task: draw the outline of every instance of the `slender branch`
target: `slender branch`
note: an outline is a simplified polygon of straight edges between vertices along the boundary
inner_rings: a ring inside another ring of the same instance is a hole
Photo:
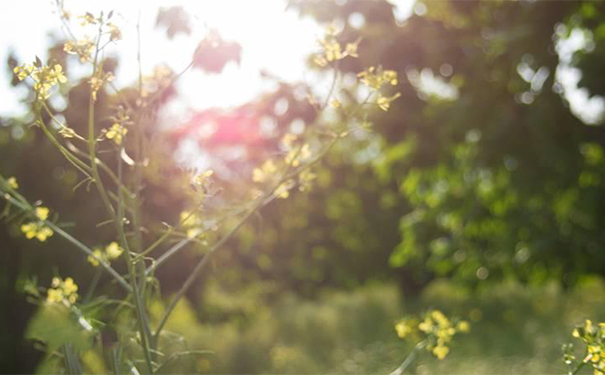
[[[173,246],[163,254],[150,266],[145,270],[145,276],[149,275],[158,267],[162,264],[175,253],[185,246],[190,243],[192,239],[187,238],[180,241]]]
[[[124,230],[123,216],[118,212],[117,214],[110,201],[106,190],[100,177],[96,160],[95,118],[94,120],[95,102],[92,92],[89,99],[89,113],[88,124],[89,134],[88,136],[89,150],[93,178],[98,191],[110,217],[116,219],[114,221],[121,245],[125,250],[126,255],[125,257],[129,273],[133,297],[135,301],[135,305],[138,318],[137,320],[141,337],[148,373],[153,373],[153,367],[146,332],[143,321],[144,320],[143,313],[144,307],[141,301],[134,266],[131,258],[129,245]],[[99,26],[96,48],[93,64],[93,77],[95,76],[99,67],[98,63],[100,39],[101,41],[103,23],[101,22]],[[123,203],[119,202],[118,211],[123,210]],[[119,197],[123,193],[118,189]]]
[[[95,255],[91,249],[56,225],[50,221],[42,220],[43,223],[76,247],[87,255],[92,257],[97,260],[102,267],[128,292],[133,292],[130,286],[122,276],[105,261]],[[22,202],[14,198],[7,193],[3,195],[10,203],[26,212],[33,213],[33,207],[27,203]],[[2,180],[4,179],[0,176]]]
[[[207,253],[198,263],[179,290],[171,302],[161,319],[154,336],[157,341],[161,332],[169,317],[178,302],[184,295],[194,282],[210,259],[211,255],[224,245],[255,212],[261,207],[270,202],[275,192],[281,184],[290,179],[293,174],[288,172],[292,166],[288,164],[288,168],[274,186],[255,202],[257,202],[240,220],[233,228],[216,243],[215,243]],[[310,167],[326,154],[340,138],[334,138],[334,140],[312,161],[297,169],[294,175],[299,173]]]
[[[390,375],[402,375],[405,370],[411,365],[416,358],[419,352],[423,347],[424,349],[425,341],[423,340],[416,345],[397,369],[393,371]]]
[[[233,236],[238,230],[256,210],[256,208],[251,210],[225,235],[218,241],[198,263],[186,280],[173,299],[162,317],[154,335],[156,342],[158,339],[160,334],[170,315],[178,302],[184,295],[199,275],[201,271],[209,261],[211,255]]]

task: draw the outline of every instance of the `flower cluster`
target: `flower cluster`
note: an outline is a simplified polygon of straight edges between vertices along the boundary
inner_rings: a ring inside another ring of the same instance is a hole
[[[575,328],[572,333],[572,336],[582,341],[585,346],[585,353],[581,362],[580,363],[576,363],[576,359],[572,352],[573,346],[570,344],[564,346],[564,360],[566,364],[571,365],[576,364],[577,368],[579,368],[587,364],[591,365],[594,371],[594,375],[605,375],[605,323],[602,322],[595,325],[591,320],[586,320],[584,324]]]
[[[36,238],[40,241],[43,242],[54,234],[53,230],[46,226],[44,222],[48,217],[49,209],[45,207],[40,206],[35,209],[35,216],[40,220],[26,223],[21,226],[21,230],[25,235],[27,239],[31,239]]]
[[[94,256],[89,256],[87,261],[95,267],[99,266],[100,262],[98,261],[100,260],[107,263],[112,260],[116,259],[121,256],[124,250],[119,246],[117,242],[112,242],[104,248],[104,252],[102,249],[98,248],[93,249]]]
[[[174,74],[172,70],[168,65],[161,64],[154,67],[151,75],[143,77],[143,86],[142,97],[149,97],[152,93],[156,93],[169,87],[172,81]]]
[[[395,329],[399,337],[403,339],[408,338],[412,338],[416,340],[424,338],[424,348],[439,359],[445,358],[449,352],[449,344],[456,333],[467,333],[470,329],[470,324],[466,321],[449,320],[440,310],[433,310],[426,313],[422,319],[414,317],[404,318],[396,324]]]
[[[89,12],[87,12],[83,15],[78,17],[81,21],[80,20],[80,25],[84,27],[90,25],[94,25],[99,23],[100,21],[99,19],[95,18],[93,14]]]
[[[286,164],[296,167],[300,165],[302,160],[303,161],[310,159],[312,155],[309,144],[304,144],[298,149],[291,149],[286,156],[285,160]]]
[[[253,175],[252,177],[254,182],[261,183],[265,182],[269,180],[274,176],[277,171],[277,167],[273,161],[274,160],[268,159],[270,160],[265,161],[261,167],[253,169]]]
[[[47,303],[62,303],[65,301],[70,304],[74,304],[78,297],[77,290],[78,292],[78,286],[70,276],[64,280],[58,277],[54,277],[52,280],[51,287],[47,291]]]
[[[286,134],[280,142],[287,152],[283,160],[285,165],[296,168],[310,161],[313,155],[309,144],[303,143],[296,146],[298,140],[296,136],[292,134]],[[276,182],[278,168],[275,162],[271,159],[264,162],[262,166],[253,170],[252,178],[254,182],[261,183],[266,183],[271,181]],[[296,179],[289,179],[279,184],[275,189],[274,196],[278,198],[284,199],[289,197],[289,191],[297,185]],[[305,169],[298,176],[298,185],[300,191],[309,190],[311,186],[311,183],[317,176],[309,170]]]
[[[94,42],[87,37],[83,38],[75,41],[76,42],[68,41],[64,45],[63,50],[69,54],[77,55],[81,63],[84,63],[92,61],[92,53],[94,52],[95,46]]]
[[[17,181],[15,177],[9,177],[7,180],[9,187],[15,190],[19,188],[18,182]]]
[[[352,43],[347,43],[343,49],[337,38],[339,33],[334,26],[329,26],[326,30],[324,38],[318,41],[322,51],[314,57],[314,62],[321,67],[326,67],[329,63],[343,59],[348,56],[354,57],[358,57],[357,51],[359,43],[362,39],[359,39]]]
[[[112,126],[104,131],[105,138],[112,140],[117,145],[121,145],[125,136],[128,132],[127,126],[133,124],[123,107],[119,106],[117,116],[112,116],[111,119],[113,122]]]
[[[111,81],[115,78],[112,73],[105,73],[104,75],[100,69],[97,74],[89,79],[89,83],[91,87],[91,93],[93,101],[97,101],[97,93],[102,87],[106,83]]]
[[[23,80],[29,77],[33,79],[34,83],[33,87],[39,99],[46,100],[50,95],[50,89],[54,86],[60,83],[65,83],[67,80],[63,72],[62,66],[56,63],[53,67],[47,66],[42,66],[40,61],[38,58],[35,64],[23,64],[25,65],[15,67],[13,71],[17,76],[19,80]]]
[[[361,82],[375,91],[378,92],[382,87],[387,85],[396,86],[398,82],[397,72],[392,70],[384,70],[380,67],[373,67],[373,66],[360,73],[357,76]],[[385,96],[379,93],[375,103],[379,108],[387,112],[391,103],[400,96],[400,92],[390,96]]]
[[[108,21],[107,26],[109,30],[110,41],[117,41],[122,39],[122,33],[120,29],[113,23]]]
[[[186,231],[186,237],[190,239],[194,239],[194,238],[198,237],[204,233],[204,225],[200,216],[196,215],[195,212],[183,211],[180,215],[180,219],[181,225]]]

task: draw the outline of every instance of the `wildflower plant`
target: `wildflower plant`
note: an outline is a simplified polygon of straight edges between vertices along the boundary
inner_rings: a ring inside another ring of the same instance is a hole
[[[404,361],[391,375],[398,375],[403,373],[415,359],[419,351],[424,350],[428,351],[435,357],[440,360],[444,359],[449,353],[452,340],[457,333],[468,333],[470,330],[470,325],[468,321],[456,319],[458,318],[451,319],[438,310],[429,310],[422,317],[414,316],[410,316],[403,318],[395,324],[395,328],[398,338],[415,343],[413,350]]]
[[[601,375],[605,374],[605,323],[594,324],[591,320],[585,320],[584,324],[580,325],[573,329],[572,336],[581,341],[582,349],[581,357],[576,355],[574,349],[574,345],[570,343],[563,345],[563,361],[568,367],[568,375],[576,375],[584,366],[589,366],[593,371],[594,375]]]
[[[54,61],[44,64],[38,57],[34,63],[17,66],[13,71],[19,79],[33,81],[35,124],[50,143],[79,173],[82,180],[74,188],[84,184],[93,188],[90,194],[102,202],[107,220],[103,225],[112,225],[114,239],[106,245],[88,244],[72,235],[58,220],[59,214],[38,202],[34,203],[20,193],[17,178],[0,176],[0,195],[7,203],[3,215],[8,225],[17,225],[26,239],[42,242],[59,237],[81,254],[82,263],[97,270],[83,299],[74,278],[55,276],[46,289],[33,284],[25,288],[43,306],[63,309],[78,322],[79,328],[98,336],[101,330],[114,329],[119,341],[105,354],[102,345],[80,350],[67,341],[58,348],[48,346],[49,357],[57,360],[65,371],[80,373],[84,371],[83,359],[90,355],[108,359],[107,367],[116,373],[159,373],[174,355],[197,355],[195,351],[171,354],[171,335],[165,334],[165,326],[178,303],[196,281],[211,259],[248,219],[276,198],[287,199],[294,189],[309,190],[316,178],[313,168],[338,142],[357,129],[356,124],[367,121],[369,103],[387,111],[397,95],[385,96],[381,90],[387,85],[397,85],[397,75],[394,71],[370,68],[358,75],[360,83],[371,88],[370,95],[363,101],[343,104],[333,95],[342,80],[337,61],[357,57],[360,39],[343,45],[338,41],[339,33],[329,26],[314,60],[321,68],[333,71],[330,91],[321,102],[310,95],[310,100],[319,115],[328,110],[337,110],[343,120],[334,125],[319,116],[322,124],[303,134],[286,136],[281,140],[282,152],[258,164],[251,172],[249,178],[255,189],[242,201],[233,202],[234,208],[215,216],[206,203],[217,193],[213,183],[216,174],[211,170],[191,176],[191,185],[195,193],[194,205],[185,211],[175,223],[161,223],[161,231],[145,228],[141,210],[142,175],[154,165],[148,150],[151,136],[143,127],[154,117],[159,98],[195,64],[191,63],[179,75],[164,67],[158,67],[151,78],[139,74],[134,100],[126,100],[122,91],[115,88],[112,75],[104,70],[102,55],[107,46],[123,39],[120,27],[112,20],[113,12],[96,14],[86,13],[75,18],[90,33],[78,37],[71,29],[72,16],[57,1],[68,38],[62,49],[93,70],[88,80],[88,107],[87,134],[82,134],[54,114],[47,103],[57,87],[68,82],[61,65]],[[205,248],[192,271],[156,320],[150,319],[150,300],[158,290],[155,272],[194,241]],[[417,328],[424,337],[423,346],[440,358],[445,357],[450,339],[463,328],[433,311]],[[100,129],[96,114],[99,106],[99,93],[107,87],[114,89],[119,102],[106,127]],[[95,288],[100,279],[99,270],[106,273],[122,291],[112,296],[95,296]],[[98,310],[117,303],[118,313],[111,315],[115,321],[95,321],[88,313],[91,303]],[[119,261],[125,264],[127,272],[122,275],[115,266]],[[114,157],[115,163],[105,163],[109,157]]]

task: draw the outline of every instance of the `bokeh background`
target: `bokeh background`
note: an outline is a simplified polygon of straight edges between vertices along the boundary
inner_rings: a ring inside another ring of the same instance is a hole
[[[402,93],[389,112],[371,112],[372,130],[355,134],[335,148],[318,167],[315,188],[269,204],[232,239],[173,314],[167,329],[183,335],[188,347],[214,352],[195,360],[194,367],[202,373],[386,373],[396,368],[412,346],[398,339],[392,326],[401,316],[434,308],[470,320],[472,333],[456,338],[451,355],[442,362],[423,355],[413,369],[417,374],[564,373],[560,346],[571,339],[571,328],[585,319],[605,320],[605,130],[603,120],[605,85],[605,3],[598,1],[440,1],[300,0],[219,1],[164,3],[64,2],[75,13],[115,8],[126,38],[105,56],[107,69],[113,72],[124,96],[136,79],[136,19],[143,25],[143,69],[149,75],[160,62],[177,72],[187,65],[198,43],[212,37],[214,49],[189,75],[165,93],[155,121],[147,125],[162,145],[156,150],[167,155],[145,175],[144,210],[149,222],[173,222],[192,199],[183,177],[188,169],[214,168],[222,185],[241,184],[252,168],[273,153],[284,133],[300,133],[318,120],[305,94],[326,95],[330,76],[309,59],[323,28],[331,23],[341,30],[343,42],[361,38],[358,59],[343,60],[344,81],[354,81],[356,73],[373,64],[399,72],[398,92]],[[78,180],[76,172],[32,125],[29,90],[12,75],[13,67],[38,57],[62,62],[72,82],[51,103],[54,112],[77,130],[85,127],[88,72],[61,50],[65,37],[51,1],[0,4],[2,78],[0,111],[0,173],[18,178],[23,194],[60,212],[62,225],[87,243],[111,242],[111,231],[102,225],[101,204],[85,187],[73,189]],[[57,273],[72,276],[85,290],[95,270],[66,243],[54,237],[43,245],[23,239],[16,224],[0,225],[0,369],[5,373],[44,372],[41,353],[26,332],[36,310],[22,291],[25,281],[35,275],[43,286]],[[162,286],[156,309],[177,290],[202,250],[192,246],[157,273]],[[106,121],[116,95],[109,90],[99,93],[99,122]]]

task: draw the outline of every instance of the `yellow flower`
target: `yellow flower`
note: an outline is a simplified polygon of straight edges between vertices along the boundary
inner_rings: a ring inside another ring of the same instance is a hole
[[[414,331],[413,326],[407,321],[400,321],[395,327],[398,337],[403,338],[404,338]]]
[[[18,183],[15,177],[11,177],[7,179],[8,184],[10,188],[14,189],[18,189],[19,187]]]
[[[418,328],[422,331],[426,333],[427,333],[431,332],[434,326],[432,321],[430,318],[426,318],[424,321],[419,324]]]
[[[93,251],[94,256],[89,255],[87,259],[89,263],[91,263],[94,267],[98,267],[100,263],[99,259],[102,260],[104,260],[104,255],[102,251],[100,249],[96,248]]]
[[[379,107],[381,109],[385,111],[388,111],[392,102],[400,96],[400,93],[396,93],[396,94],[390,97],[385,97],[381,95],[378,97],[376,103]]]
[[[23,224],[21,227],[21,231],[26,234],[25,235],[27,239],[31,239],[35,237],[37,232],[37,224],[32,222],[31,223]]]
[[[276,189],[274,193],[276,197],[281,199],[285,199],[289,197],[289,190],[291,187],[291,183],[286,182],[279,185]]]
[[[63,301],[63,293],[61,290],[57,289],[48,289],[47,294],[47,302],[52,303],[59,303]]]
[[[72,278],[68,277],[69,278],[66,278],[63,284],[63,292],[67,295],[69,295],[77,292],[78,288],[77,284],[75,284]]]
[[[47,291],[47,303],[61,303],[67,300],[67,302],[72,304],[75,303],[78,297],[77,290],[78,292],[78,285],[69,277],[64,280],[55,276],[52,281],[51,287]]]
[[[285,147],[289,149],[292,148],[293,145],[297,138],[297,136],[293,134],[287,133],[287,135],[286,133],[282,139],[282,142]]]
[[[313,181],[317,176],[316,174],[311,171],[307,169],[300,173],[299,178],[299,190],[301,191],[305,191],[310,190],[312,185],[311,185]]]
[[[360,73],[357,75],[361,82],[366,85],[376,90],[380,89],[383,85],[388,84],[395,86],[398,82],[397,76],[397,72],[392,70],[384,70],[380,67],[377,68],[373,66]]]
[[[30,76],[33,72],[35,67],[32,65],[24,65],[22,66],[18,66],[13,69],[13,72],[18,75],[17,76],[20,81],[21,81]]]
[[[40,242],[44,242],[47,238],[51,237],[54,233],[51,229],[42,224],[31,222],[22,225],[20,229],[25,235],[27,239],[37,238]]]
[[[461,320],[463,321],[458,322],[457,327],[456,329],[460,332],[462,333],[466,333],[470,332],[470,325],[467,321]]]
[[[67,78],[65,76],[63,72],[62,66],[58,64],[56,64],[53,69],[52,74],[53,79],[60,83],[65,83],[67,82]]]
[[[117,242],[111,242],[105,249],[106,254],[108,259],[112,260],[117,258],[120,257],[124,250],[119,246]]]
[[[203,232],[202,231],[200,228],[191,228],[187,230],[186,233],[187,238],[192,239],[196,237]]]
[[[312,155],[309,144],[304,144],[299,150],[291,149],[285,159],[286,164],[289,164],[295,167],[299,166],[301,161],[309,159]]]
[[[117,145],[121,144],[125,135],[127,134],[128,130],[120,124],[118,123],[114,123],[109,130],[107,130],[105,135],[107,139],[112,139]]]
[[[259,183],[265,182],[271,178],[277,172],[277,168],[272,160],[268,160],[259,168],[255,168],[253,171],[253,181]]]
[[[63,49],[66,53],[71,54],[77,55],[81,63],[89,62],[93,59],[91,57],[94,50],[95,46],[94,42],[87,37],[83,39],[77,40],[75,43],[71,41],[67,41],[64,45]]]
[[[41,242],[47,241],[46,240],[47,238],[52,236],[54,233],[50,228],[46,227],[42,227],[37,231],[36,236],[36,238]]]
[[[358,57],[358,53],[357,52],[358,46],[362,38],[358,38],[354,43],[347,43],[345,47],[345,51],[344,55],[353,57],[357,58]]]
[[[205,187],[210,178],[214,175],[214,171],[209,169],[202,173],[197,175],[193,178],[193,183],[198,186],[203,187]]]
[[[49,98],[49,92],[52,87],[60,83],[65,83],[67,80],[63,72],[61,65],[56,64],[52,67],[46,66],[39,66],[39,60],[36,65],[26,65],[15,67],[13,71],[18,76],[19,80],[23,80],[28,77],[31,77],[34,81],[33,87],[37,94],[38,98],[45,99]]]
[[[47,207],[40,206],[35,209],[35,213],[37,217],[41,220],[45,220],[48,218],[49,210]]]
[[[110,40],[112,41],[116,41],[122,39],[122,33],[120,29],[114,24],[110,22],[108,22],[107,25],[109,27],[110,31]]]
[[[77,17],[82,21],[80,22],[81,26],[95,25],[98,21],[95,19],[94,15],[88,12],[87,12],[83,15]]]
[[[394,86],[397,85],[398,81],[397,76],[397,72],[396,72],[392,70],[384,70],[382,76],[383,80],[390,83],[390,84]]]
[[[325,58],[329,61],[333,61],[342,59],[344,57],[340,45],[337,41],[333,40],[329,41],[323,42],[323,46],[325,50]]]
[[[433,348],[432,352],[437,358],[441,360],[445,358],[449,352],[449,348],[446,346],[440,345],[438,345]]]
[[[316,55],[314,58],[314,63],[321,67],[324,67],[328,65],[328,61],[324,56],[320,55]]]

